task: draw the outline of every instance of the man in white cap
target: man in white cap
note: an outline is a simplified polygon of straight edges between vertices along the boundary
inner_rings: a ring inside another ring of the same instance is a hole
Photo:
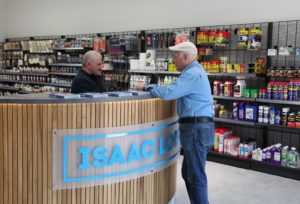
[[[172,51],[173,61],[178,69],[181,73],[175,82],[164,86],[160,86],[152,84],[149,85],[145,88],[154,96],[166,100],[177,99],[177,111],[179,118],[180,139],[184,152],[184,157],[182,167],[182,176],[185,181],[186,186],[189,197],[192,204],[208,204],[207,178],[205,171],[205,166],[207,154],[213,146],[214,136],[214,121],[213,123],[214,112],[212,106],[213,101],[210,84],[206,73],[203,67],[196,61],[197,49],[193,43],[189,42],[184,42],[168,48]]]

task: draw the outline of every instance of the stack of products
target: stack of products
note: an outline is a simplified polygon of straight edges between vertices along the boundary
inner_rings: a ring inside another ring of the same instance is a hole
[[[280,142],[279,144],[273,145],[269,147],[267,147],[263,149],[258,148],[253,151],[252,159],[280,166],[285,166],[293,168],[300,168],[299,161],[299,153],[297,152],[295,147],[291,147],[290,151],[288,146],[284,146],[282,149]]]
[[[259,98],[266,99],[282,100],[295,101],[299,101],[300,99],[300,80],[291,80],[287,83],[288,82],[269,82],[267,85],[267,89],[260,89],[259,92]]]

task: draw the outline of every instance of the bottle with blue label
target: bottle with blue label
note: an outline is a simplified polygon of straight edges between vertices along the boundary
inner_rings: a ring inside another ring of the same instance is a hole
[[[281,118],[281,111],[277,109],[275,111],[275,125],[280,125],[281,123],[280,124]]]
[[[270,114],[269,123],[269,124],[274,125],[275,123],[275,107],[271,106],[270,109],[269,116]]]
[[[240,103],[238,107],[238,119],[240,120],[244,120],[245,118],[245,104],[244,103]]]

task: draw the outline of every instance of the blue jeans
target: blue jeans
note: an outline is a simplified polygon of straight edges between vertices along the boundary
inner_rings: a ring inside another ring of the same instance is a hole
[[[205,171],[205,167],[207,154],[213,146],[214,138],[214,122],[206,122],[204,123],[197,123],[193,124],[189,123],[184,124],[180,124],[180,141],[182,146],[184,150],[184,157],[182,167],[182,176],[185,182],[187,190],[191,203],[192,204],[209,204],[208,200],[207,179]]]

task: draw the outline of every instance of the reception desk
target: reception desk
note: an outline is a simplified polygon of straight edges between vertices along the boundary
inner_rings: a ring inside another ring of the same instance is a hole
[[[168,204],[175,194],[176,188],[176,161],[165,168],[138,178],[108,184],[88,186],[90,187],[56,188],[53,184],[53,156],[56,148],[53,144],[54,130],[69,129],[82,129],[113,128],[154,122],[174,117],[176,113],[175,101],[165,101],[149,96],[137,96],[118,98],[109,97],[101,99],[53,99],[41,94],[20,96],[0,97],[0,204],[52,204],[56,203],[69,204],[99,204]]]

